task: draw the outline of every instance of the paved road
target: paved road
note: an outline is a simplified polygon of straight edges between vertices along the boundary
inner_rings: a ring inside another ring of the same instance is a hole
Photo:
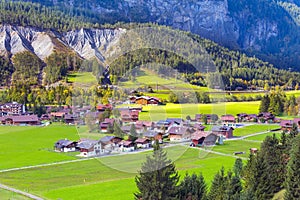
[[[19,190],[16,189],[2,184],[0,184],[0,188],[14,192],[22,195],[35,200],[43,200],[43,198],[41,198],[32,194]]]

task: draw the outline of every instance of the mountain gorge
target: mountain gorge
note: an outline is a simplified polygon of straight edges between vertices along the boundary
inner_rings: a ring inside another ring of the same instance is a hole
[[[96,16],[94,21],[100,24],[122,22],[137,22],[139,23],[152,22],[195,33],[212,40],[232,49],[241,50],[251,55],[255,55],[265,60],[275,63],[278,68],[291,67],[299,68],[298,65],[300,59],[299,44],[299,28],[296,20],[294,9],[299,7],[300,2],[297,0],[286,0],[282,1],[268,0],[255,0],[251,1],[245,0],[240,1],[230,0],[166,0],[125,0],[115,1],[101,0],[93,1],[67,0],[59,1],[49,0],[45,1],[33,0],[33,2],[38,2],[48,6],[55,6],[63,8],[71,7],[72,12],[92,13]],[[287,2],[289,6],[293,4],[293,9],[287,6],[282,4]]]

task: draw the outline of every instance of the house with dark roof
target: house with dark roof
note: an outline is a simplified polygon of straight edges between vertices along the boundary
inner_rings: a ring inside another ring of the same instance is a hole
[[[104,155],[108,153],[103,147],[103,143],[99,140],[100,141],[88,139],[83,139],[78,142],[77,147],[79,149],[80,153],[78,156],[85,157],[92,157],[97,156]]]
[[[292,128],[294,121],[292,120],[283,120],[280,122],[281,130],[286,131],[290,131]]]
[[[219,136],[222,135],[226,137],[227,138],[232,138],[233,136],[233,132],[234,128],[226,126],[213,126],[211,131],[213,131],[211,132]]]
[[[152,130],[149,130],[143,133],[143,135],[144,137],[152,141],[158,140],[159,143],[163,143],[163,134],[160,132]]]
[[[222,115],[221,117],[221,121],[224,123],[235,123],[235,117],[232,115],[227,115],[229,114],[225,115]]]
[[[77,142],[68,140],[69,139],[65,139],[57,141],[54,145],[54,150],[60,152],[72,152],[76,151]]]
[[[171,127],[167,132],[167,133],[169,136],[170,141],[174,142],[176,141],[178,142],[187,141],[191,139],[191,136],[192,130],[187,127],[179,126],[181,127]]]
[[[135,143],[132,141],[126,140],[124,140],[120,142],[119,145],[121,151],[123,152],[127,152],[134,151],[135,149]]]
[[[39,119],[37,115],[21,115],[17,116],[6,116],[0,117],[0,120],[1,124],[6,125],[39,125],[41,124]]]
[[[116,119],[107,118],[102,122],[100,124],[100,128],[101,132],[107,132],[109,126],[113,127],[115,120]]]
[[[196,131],[204,131],[206,127],[199,123],[195,123],[193,127]]]
[[[141,111],[135,110],[122,110],[120,111],[121,119],[124,122],[134,122],[138,121],[139,116],[139,112]]]
[[[64,120],[66,124],[75,124],[75,123],[78,118],[76,115],[72,114],[65,114],[64,116]]]
[[[119,149],[119,144],[122,140],[123,139],[115,136],[105,136],[100,139],[100,141],[103,145],[103,148],[106,150],[111,152],[112,151],[118,151]]]
[[[9,103],[1,104],[0,107],[0,116],[5,116],[22,115],[24,112],[25,114],[25,106],[22,104],[20,104],[16,102],[11,102],[13,103]]]
[[[150,140],[146,138],[137,138],[139,139],[135,140],[135,142],[137,146],[137,148],[145,148],[143,149],[147,148],[150,148],[151,146],[151,140]]]

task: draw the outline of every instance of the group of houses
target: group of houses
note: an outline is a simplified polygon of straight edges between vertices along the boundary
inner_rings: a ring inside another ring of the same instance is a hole
[[[292,128],[294,124],[296,125],[298,130],[300,130],[300,118],[295,118],[292,120],[283,120],[280,122],[281,130],[286,131],[291,131]]]
[[[35,115],[26,112],[25,107],[23,104],[20,104],[16,102],[11,102],[13,103],[9,103],[1,104],[0,107],[0,124],[3,125],[40,125],[40,120],[37,115]]]
[[[159,105],[161,103],[159,98],[146,96],[131,96],[130,95],[129,100],[131,104],[146,105]]]

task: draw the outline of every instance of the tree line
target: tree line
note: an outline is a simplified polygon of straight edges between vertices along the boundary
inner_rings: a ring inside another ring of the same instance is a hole
[[[151,200],[149,199],[162,200],[174,199],[183,200],[191,200],[195,199],[202,200],[220,200],[224,199],[233,200],[251,200],[272,199],[275,194],[284,190],[284,200],[296,200],[300,198],[300,138],[296,125],[293,129],[288,136],[284,132],[279,140],[275,135],[267,136],[263,142],[259,151],[254,154],[251,154],[246,164],[244,166],[242,159],[238,158],[235,162],[233,168],[226,172],[223,166],[220,171],[216,173],[209,188],[202,174],[186,174],[184,178],[180,181],[180,177],[173,162],[167,158],[166,152],[162,150],[157,142],[154,147],[153,154],[147,156],[146,160],[142,165],[141,169],[135,179],[138,191],[134,194],[136,199]]]

